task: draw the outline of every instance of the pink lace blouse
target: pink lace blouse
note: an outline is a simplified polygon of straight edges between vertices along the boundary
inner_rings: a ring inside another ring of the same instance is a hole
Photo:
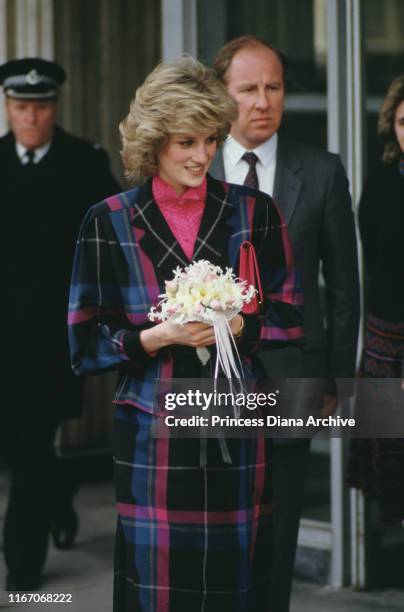
[[[155,175],[152,184],[153,196],[171,230],[187,257],[191,260],[194,250],[195,242],[197,237],[205,205],[207,189],[207,184],[206,177],[200,186],[195,188],[189,188],[181,195],[176,194],[175,190],[160,177]]]

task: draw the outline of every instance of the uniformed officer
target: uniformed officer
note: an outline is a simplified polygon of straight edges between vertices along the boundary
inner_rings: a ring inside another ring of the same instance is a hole
[[[1,250],[3,289],[2,303],[3,369],[4,381],[0,412],[0,454],[11,467],[11,486],[4,527],[4,550],[8,573],[6,586],[7,590],[33,590],[41,584],[49,536],[52,531],[55,546],[65,549],[72,544],[79,524],[71,500],[77,486],[66,475],[54,451],[55,433],[63,418],[79,415],[81,409],[82,381],[72,374],[69,363],[66,325],[68,294],[74,247],[81,220],[90,205],[118,191],[119,186],[110,170],[108,156],[102,149],[89,142],[67,133],[55,124],[59,88],[66,78],[64,69],[56,63],[37,58],[11,60],[0,67],[0,79],[5,95],[5,105],[10,131],[0,139],[0,198],[2,223]]]

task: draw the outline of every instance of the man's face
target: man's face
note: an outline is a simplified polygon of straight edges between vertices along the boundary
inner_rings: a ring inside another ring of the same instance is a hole
[[[6,111],[9,124],[17,141],[29,149],[35,149],[49,142],[52,138],[57,105],[54,101],[35,100],[23,100],[11,98],[6,98]]]
[[[238,102],[239,114],[237,120],[232,124],[231,135],[241,144],[248,149],[253,149],[268,140],[279,128],[283,114],[284,96],[283,68],[275,53],[265,47],[256,46],[240,50],[233,58],[227,73],[226,83],[229,93]]]

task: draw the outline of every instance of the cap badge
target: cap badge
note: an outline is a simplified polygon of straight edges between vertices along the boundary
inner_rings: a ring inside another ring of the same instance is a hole
[[[25,80],[27,84],[32,85],[36,85],[40,82],[41,78],[37,71],[33,69],[26,75]]]

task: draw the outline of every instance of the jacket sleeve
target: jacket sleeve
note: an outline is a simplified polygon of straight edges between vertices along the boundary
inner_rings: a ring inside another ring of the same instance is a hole
[[[270,348],[274,345],[297,344],[301,342],[303,337],[303,295],[299,275],[296,269],[291,243],[285,222],[279,210],[271,198],[260,194],[253,220],[253,241],[256,251],[264,296],[264,306],[261,316],[249,315],[245,321],[245,332],[239,348],[250,353]]]
[[[334,378],[348,378],[354,376],[360,310],[359,281],[356,236],[354,219],[346,174],[338,156],[333,156],[329,176],[328,186],[323,214],[321,238],[321,251],[322,269],[325,282],[326,294],[327,338],[327,375]]]
[[[122,256],[120,246],[113,233],[105,230],[111,229],[107,214],[96,215],[93,207],[87,214],[82,224],[77,243],[73,267],[69,302],[68,329],[72,369],[77,374],[100,373],[117,368],[122,364],[130,361],[132,366],[142,366],[151,358],[144,350],[140,341],[140,332],[145,326],[134,327],[127,318],[122,297],[122,287],[115,271],[123,268],[118,265]]]

